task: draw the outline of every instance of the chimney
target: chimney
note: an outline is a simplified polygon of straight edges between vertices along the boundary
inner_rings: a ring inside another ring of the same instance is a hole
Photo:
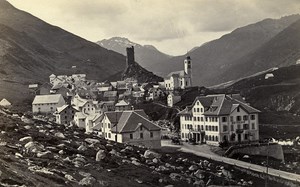
[[[132,64],[133,64],[135,60],[134,57],[134,47],[132,46],[127,48],[126,47],[127,55],[127,60],[126,58],[127,62],[127,67],[128,67]]]

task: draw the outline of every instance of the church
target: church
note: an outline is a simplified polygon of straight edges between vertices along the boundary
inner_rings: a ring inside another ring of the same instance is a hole
[[[184,61],[184,70],[173,72],[169,73],[167,77],[164,80],[164,82],[166,90],[173,90],[184,89],[190,87],[192,87],[192,71],[191,60],[190,56],[187,56]]]

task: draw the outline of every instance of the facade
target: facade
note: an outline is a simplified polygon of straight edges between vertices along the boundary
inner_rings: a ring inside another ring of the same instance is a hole
[[[35,113],[54,113],[58,107],[65,105],[65,101],[62,95],[60,94],[53,94],[51,95],[39,95],[35,96],[35,97],[32,104],[32,112]]]
[[[127,102],[124,100],[119,101],[117,104],[116,102],[115,109],[117,111],[121,111],[130,110],[131,109],[131,105]]]
[[[149,120],[147,116],[143,110],[134,110],[132,111],[120,111],[108,112],[104,113],[104,116],[102,120],[102,134],[106,139],[114,141],[121,143],[128,143],[134,145],[141,145],[150,148],[161,148],[161,128]]]
[[[163,91],[159,88],[153,88],[155,87],[151,88],[148,90],[148,95],[147,93],[146,99],[147,101],[151,101],[152,99],[152,101],[157,99],[165,95]]]
[[[63,105],[62,107],[58,107],[56,110],[55,114],[56,118],[56,123],[59,124],[66,124],[64,125],[70,124],[71,121],[73,121],[75,113],[78,112],[77,110],[70,105]]]
[[[184,140],[193,139],[197,142],[202,143],[206,142],[206,143],[214,145],[219,145],[219,142],[227,141],[231,143],[235,143],[257,141],[259,140],[259,132],[258,115],[260,111],[250,106],[238,95],[230,95],[221,94],[217,95],[200,96],[196,98],[191,106],[189,106],[184,110],[179,113],[180,119],[181,139]]]
[[[188,55],[184,61],[184,70],[175,72],[171,72],[164,80],[166,90],[170,90],[183,89],[190,87],[192,87],[192,68],[190,55],[189,57]]]
[[[172,92],[168,95],[167,99],[167,103],[169,107],[173,107],[174,105],[175,104],[181,101],[181,96],[175,93],[172,93]]]

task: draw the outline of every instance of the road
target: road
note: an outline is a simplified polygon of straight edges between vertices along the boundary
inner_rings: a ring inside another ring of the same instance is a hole
[[[203,157],[220,162],[222,162],[228,164],[237,166],[243,168],[262,173],[266,173],[267,169],[266,167],[254,164],[249,163],[242,161],[229,158],[220,156],[210,151],[209,146],[207,145],[200,145],[202,146],[196,145],[192,145],[185,143],[184,144],[180,146],[176,145],[172,145],[166,141],[162,141],[162,146],[167,146],[178,147],[178,150],[183,152],[190,153],[194,154],[198,156]],[[268,173],[269,175],[279,177],[288,180],[293,181],[300,182],[300,175],[283,171],[270,168],[268,168]]]

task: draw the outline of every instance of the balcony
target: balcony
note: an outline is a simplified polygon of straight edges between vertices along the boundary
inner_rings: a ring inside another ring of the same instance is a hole
[[[242,124],[246,122],[243,120],[239,121],[232,121],[232,124]]]

